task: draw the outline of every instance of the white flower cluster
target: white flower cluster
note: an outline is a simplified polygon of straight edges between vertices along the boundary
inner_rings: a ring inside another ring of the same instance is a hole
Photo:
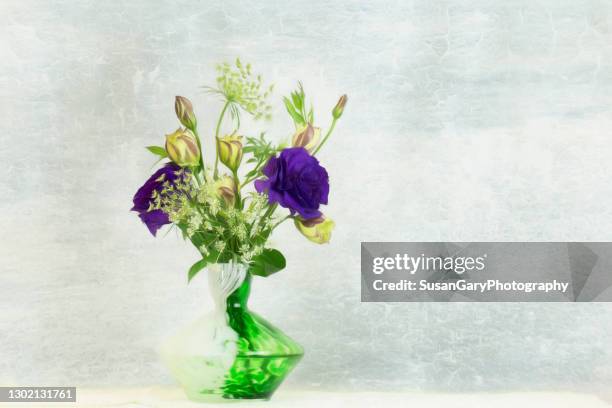
[[[184,235],[194,243],[203,256],[213,256],[217,259],[239,259],[245,263],[263,251],[263,246],[270,231],[275,224],[266,197],[255,193],[244,196],[244,210],[235,207],[234,204],[224,199],[220,192],[219,185],[213,181],[212,177],[206,177],[204,182],[199,182],[188,171],[180,170],[177,174],[177,179],[172,183],[164,181],[162,192],[154,195],[151,210],[160,209],[167,213],[171,221],[180,228]]]

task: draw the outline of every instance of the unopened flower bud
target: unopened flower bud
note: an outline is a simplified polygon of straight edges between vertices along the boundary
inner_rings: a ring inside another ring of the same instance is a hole
[[[306,126],[300,129],[293,135],[292,142],[292,147],[302,147],[311,152],[315,149],[318,144],[320,137],[320,128],[314,128],[309,122]]]
[[[222,177],[215,182],[216,191],[219,197],[221,197],[225,202],[230,207],[234,205],[236,193],[236,186],[233,178],[226,175]]]
[[[166,135],[166,142],[165,147],[169,157],[173,162],[182,167],[191,167],[199,165],[200,153],[195,136],[189,129],[185,129],[179,128],[173,133]]]
[[[197,122],[193,109],[193,106],[190,100],[182,96],[176,96],[175,101],[175,111],[178,118],[182,125],[191,130],[195,130]]]
[[[218,139],[218,150],[219,160],[232,171],[235,172],[239,167],[243,156],[241,136],[230,135]]]
[[[333,108],[332,113],[333,118],[338,119],[340,118],[343,113],[345,106],[347,102],[348,98],[346,94],[343,94],[339,99],[335,107]]]
[[[331,237],[331,233],[335,225],[333,221],[322,216],[312,219],[304,220],[298,217],[294,221],[297,228],[306,238],[312,242],[319,244],[329,243]]]

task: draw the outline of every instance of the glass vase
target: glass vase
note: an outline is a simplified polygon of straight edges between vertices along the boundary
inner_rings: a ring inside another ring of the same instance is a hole
[[[221,400],[246,399],[269,399],[274,392],[303,356],[302,347],[264,319],[248,309],[247,302],[250,294],[251,278],[247,265],[232,263],[209,265],[202,273],[208,274],[210,292],[215,302],[215,310],[192,323],[164,342],[161,351],[162,358],[175,378],[181,385],[190,400],[205,402],[217,402]]]

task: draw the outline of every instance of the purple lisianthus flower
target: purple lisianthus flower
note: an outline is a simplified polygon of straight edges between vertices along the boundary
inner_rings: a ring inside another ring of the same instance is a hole
[[[180,176],[176,173],[182,168],[173,163],[168,163],[153,174],[136,193],[133,199],[134,206],[130,210],[138,212],[141,219],[154,237],[158,229],[165,225],[170,223],[168,215],[160,209],[153,209],[148,212],[152,205],[154,190],[159,195],[164,188],[164,182],[168,181],[168,183],[173,184],[175,180]]]
[[[319,210],[320,204],[328,204],[329,182],[327,171],[319,163],[317,159],[312,156],[303,147],[285,148],[278,157],[273,156],[269,159],[263,170],[266,179],[255,180],[255,187],[258,193],[267,193],[269,204],[277,203],[290,210],[292,214],[298,213],[304,219],[311,219],[323,215]]]

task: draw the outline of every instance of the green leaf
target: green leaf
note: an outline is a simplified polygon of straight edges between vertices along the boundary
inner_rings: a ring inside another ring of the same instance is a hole
[[[266,141],[263,132],[258,138],[252,137],[247,137],[247,141],[243,148],[243,153],[248,153],[253,156],[246,161],[252,163],[254,162],[257,163],[257,167],[265,162],[273,155],[277,153],[281,149],[272,145],[271,143]]]
[[[168,157],[168,155],[164,147],[158,146],[148,146],[145,148],[155,155],[159,156],[162,158]]]
[[[249,272],[254,275],[265,277],[269,276],[285,268],[286,264],[285,258],[282,253],[275,249],[264,249],[260,255],[254,257],[250,265]]]
[[[294,106],[297,111],[301,111],[302,109],[303,104],[303,100],[301,97],[301,95],[296,92],[292,92],[291,94],[291,98]]]
[[[190,282],[193,278],[199,272],[207,265],[208,261],[208,260],[204,259],[200,259],[200,260],[193,264],[189,270],[188,275],[188,282]]]
[[[283,98],[285,105],[286,109],[289,114],[292,118],[296,124],[303,125],[305,125],[305,119],[297,112],[292,103],[287,97]]]
[[[259,171],[259,169],[255,169],[250,171],[245,175],[245,179],[246,177],[247,179],[252,177],[256,175]]]

